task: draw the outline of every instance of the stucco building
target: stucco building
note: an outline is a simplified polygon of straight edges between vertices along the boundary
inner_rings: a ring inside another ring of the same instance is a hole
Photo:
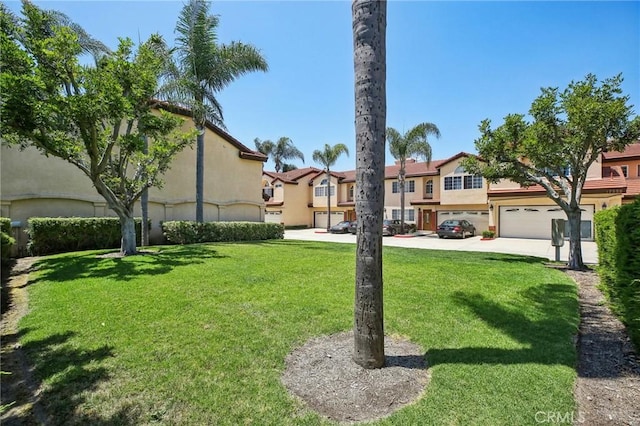
[[[26,244],[27,240],[24,230],[30,217],[95,217],[116,216],[93,186],[89,178],[73,165],[55,157],[46,157],[34,148],[21,149],[2,145],[1,151],[0,177],[1,181],[0,194],[1,216],[11,218],[19,248]],[[264,221],[264,201],[259,190],[263,165],[267,159],[263,154],[253,151],[227,133],[208,122],[205,129],[204,174],[204,221]],[[149,216],[152,226],[150,236],[152,242],[162,241],[160,222],[174,220],[195,220],[195,174],[196,154],[194,142],[193,147],[185,149],[176,156],[163,178],[164,184],[161,189],[153,188],[149,191]],[[184,116],[184,129],[191,129],[193,124],[185,110],[173,108],[172,112]],[[139,201],[135,207],[135,216],[141,216]]]
[[[563,211],[547,197],[543,188],[537,185],[524,187],[507,179],[492,185],[481,177],[468,174],[461,165],[462,159],[472,154],[461,152],[449,158],[428,163],[408,160],[406,165],[405,192],[405,221],[416,224],[418,229],[426,232],[434,231],[439,223],[447,219],[466,219],[473,223],[479,232],[492,230],[502,237],[537,238],[551,238],[551,219],[567,217]],[[326,191],[331,190],[331,224],[344,220],[355,220],[355,170],[332,173],[329,188],[324,171],[314,168],[305,168],[286,173],[263,172],[262,185],[266,201],[266,220],[283,223],[287,226],[301,226],[325,228],[327,223]],[[640,142],[628,146],[625,151],[604,153],[590,168],[582,197],[582,237],[587,240],[594,239],[593,218],[595,212],[608,207],[631,202],[640,194]],[[385,201],[384,214],[386,219],[401,219],[400,194],[397,180],[399,164],[385,167]]]

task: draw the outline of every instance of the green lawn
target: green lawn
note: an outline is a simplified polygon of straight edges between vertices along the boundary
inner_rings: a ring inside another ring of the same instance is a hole
[[[354,291],[355,245],[280,240],[271,242],[160,247],[157,255],[98,259],[94,251],[44,258],[29,290],[31,312],[20,323],[22,345],[35,365],[35,376],[46,385],[41,399],[58,424],[250,424],[267,425],[330,424],[292,399],[280,382],[286,354],[312,337],[351,329]],[[395,413],[378,424],[491,425],[536,424],[536,412],[570,412],[574,409],[573,392],[576,356],[572,341],[579,319],[575,284],[561,272],[544,267],[542,259],[497,254],[418,250],[384,247],[385,333],[405,336],[425,349],[432,379],[422,400]]]

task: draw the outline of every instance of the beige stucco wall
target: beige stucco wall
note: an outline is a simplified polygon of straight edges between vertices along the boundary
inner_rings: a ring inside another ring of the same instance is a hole
[[[467,173],[455,174],[455,170],[460,164],[460,159],[446,164],[440,168],[440,174],[438,183],[440,204],[452,206],[462,204],[462,205],[483,204],[486,206],[487,202],[487,182],[484,178],[482,188],[474,189],[444,190],[444,182],[446,177],[455,176],[463,176],[468,175]]]
[[[322,174],[317,177],[313,182],[312,189],[312,201],[314,207],[327,207],[327,197],[326,195],[318,197],[315,196],[315,188],[321,186],[326,186],[320,183],[326,179],[326,174]],[[340,195],[345,193],[343,191],[339,191],[338,186],[338,179],[334,176],[330,176],[330,186],[335,187],[334,194],[330,197],[330,201],[332,208],[337,206],[339,202],[346,201],[346,198],[341,199]]]
[[[2,215],[21,222],[25,226],[29,217],[65,217],[116,216],[107,207],[105,201],[96,191],[88,177],[73,165],[55,157],[46,157],[34,148],[23,150],[2,146],[0,168],[0,200],[2,207]],[[207,128],[205,136],[204,221],[232,221],[237,220],[264,221],[264,203],[261,194],[262,161],[239,158],[239,149]],[[161,189],[153,188],[149,191],[149,216],[152,222],[152,238],[161,239],[160,222],[171,220],[195,220],[195,148],[187,148],[174,158],[171,167],[164,176],[164,185]],[[185,119],[184,129],[190,129],[193,123]],[[139,203],[133,208],[136,215],[141,215]]]

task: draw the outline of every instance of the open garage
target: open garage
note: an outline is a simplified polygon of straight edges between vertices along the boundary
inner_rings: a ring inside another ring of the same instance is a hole
[[[566,215],[562,209],[554,205],[524,205],[520,206],[501,206],[499,209],[499,237],[543,239],[551,239],[551,223],[552,219],[567,219]],[[594,205],[582,205],[581,231],[581,238],[587,240],[593,240],[593,227]],[[564,235],[567,236],[566,230]]]

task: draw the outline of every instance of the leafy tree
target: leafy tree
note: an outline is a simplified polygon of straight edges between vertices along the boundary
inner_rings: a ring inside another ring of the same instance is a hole
[[[61,24],[60,15],[44,11],[25,0],[22,11],[24,16],[20,21],[2,9],[0,49],[3,53],[0,62],[0,91],[3,95],[0,101],[0,115],[3,132],[2,143],[24,147],[33,146],[46,155],[64,159],[79,168],[90,180],[120,219],[122,235],[121,254],[126,255],[137,253],[132,206],[146,188],[162,186],[161,175],[167,170],[174,155],[188,145],[190,135],[179,132],[182,120],[169,113],[154,114],[151,103],[165,59],[162,38],[153,36],[135,51],[131,40],[123,39],[115,52],[100,57],[96,66],[81,65],[78,58],[85,52],[76,29]],[[145,135],[154,141],[146,154],[143,148]]]
[[[228,44],[218,44],[217,37],[218,16],[210,15],[210,2],[201,0],[189,0],[182,9],[175,28],[177,34],[175,51],[176,59],[174,66],[169,68],[162,92],[171,102],[185,106],[190,111],[195,126],[198,130],[196,146],[196,221],[203,222],[204,170],[204,140],[205,124],[208,120],[224,129],[222,107],[216,98],[216,94],[240,76],[253,71],[268,71],[268,66],[265,60],[254,46],[235,41]]]
[[[382,254],[382,236],[384,197],[386,102],[386,1],[354,0],[352,6],[355,88],[356,172],[356,188],[357,240],[354,315],[354,362],[365,368],[382,368],[385,362],[384,343]]]
[[[297,166],[293,164],[285,163],[283,166],[283,172],[289,172],[287,171],[297,170],[298,168]]]
[[[408,131],[403,135],[393,128],[387,128],[386,133],[386,139],[389,145],[390,152],[395,159],[399,161],[398,181],[400,193],[401,209],[401,226],[400,233],[404,234],[405,200],[405,186],[406,160],[414,156],[423,157],[427,163],[430,163],[432,156],[432,150],[428,140],[428,135],[433,135],[439,138],[440,132],[436,125],[428,122],[424,122],[417,125]]]
[[[284,170],[285,162],[283,161],[298,158],[304,163],[304,156],[302,152],[296,148],[290,138],[286,137],[280,137],[276,143],[269,140],[261,141],[257,137],[254,141],[257,150],[266,155],[274,162],[275,171],[278,173]]]
[[[640,136],[640,117],[632,118],[632,106],[628,104],[629,96],[623,96],[620,86],[623,80],[621,75],[598,82],[597,77],[589,73],[583,81],[572,82],[562,92],[557,88],[543,88],[539,97],[534,100],[529,111],[533,121],[528,122],[523,114],[511,114],[506,116],[502,125],[493,129],[489,120],[484,120],[479,127],[481,135],[474,143],[481,159],[470,156],[462,163],[468,172],[481,175],[491,182],[506,178],[525,186],[537,184],[544,188],[548,197],[554,201],[567,215],[569,227],[570,249],[568,263],[570,269],[583,269],[580,228],[581,215],[580,202],[589,167],[596,161],[603,152],[621,150]]]
[[[348,148],[343,143],[339,143],[330,147],[329,143],[325,145],[323,150],[315,150],[312,155],[315,162],[323,165],[326,173],[327,189],[327,213],[328,215],[327,230],[329,230],[331,226],[331,207],[330,203],[331,197],[330,191],[331,187],[330,180],[330,168],[335,164],[339,157],[343,154],[349,155]]]

